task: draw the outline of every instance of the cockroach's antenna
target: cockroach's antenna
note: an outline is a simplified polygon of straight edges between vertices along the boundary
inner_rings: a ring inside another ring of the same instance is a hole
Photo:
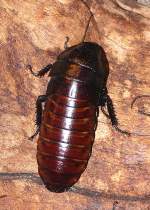
[[[84,4],[88,9],[90,13],[90,16],[85,29],[84,34],[82,38],[81,42],[84,42],[86,37],[87,31],[88,31],[91,19],[93,17],[93,13],[91,12],[90,8],[86,2],[82,0],[81,1],[83,2],[81,3],[85,3]]]
[[[91,19],[93,15],[94,14],[91,14],[85,29],[85,31],[82,39],[81,42],[84,42],[86,36],[89,26]]]

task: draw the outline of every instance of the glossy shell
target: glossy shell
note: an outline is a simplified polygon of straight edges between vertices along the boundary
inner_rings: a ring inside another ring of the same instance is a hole
[[[92,145],[94,140],[96,123],[96,106],[92,102],[88,94],[86,86],[83,82],[67,79],[63,79],[58,86],[57,90],[52,94],[48,97],[43,115],[43,119],[41,127],[39,139],[38,141],[37,158],[39,169],[39,173],[43,181],[47,188],[51,191],[58,192],[62,192],[66,190],[76,183],[85,169],[91,154]]]
[[[50,191],[57,192],[62,192],[67,190],[77,182],[83,172],[86,168],[88,161],[90,157],[95,136],[95,131],[97,126],[98,108],[98,102],[100,94],[105,88],[107,79],[109,72],[108,62],[104,51],[98,44],[89,42],[83,42],[78,45],[72,46],[60,54],[55,62],[49,75],[51,79],[48,85],[46,95],[48,96],[43,113],[37,150],[37,158],[39,173],[45,185]]]

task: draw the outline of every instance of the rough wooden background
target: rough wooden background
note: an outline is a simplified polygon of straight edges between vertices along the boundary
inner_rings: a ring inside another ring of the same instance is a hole
[[[31,64],[37,70],[51,62],[55,61],[56,57],[63,49],[65,38],[68,35],[70,39],[69,46],[79,43],[83,35],[85,26],[89,16],[89,12],[87,8],[81,0],[25,0],[0,0],[0,81],[0,152],[0,210],[60,210],[64,209],[69,210],[113,210],[113,204],[115,200],[119,202],[115,209],[124,210],[150,210],[150,136],[137,136],[127,137],[118,133],[112,129],[109,121],[101,113],[99,119],[99,124],[97,129],[95,143],[93,147],[93,153],[86,170],[79,181],[71,192],[61,194],[49,193],[41,183],[40,179],[33,176],[38,176],[37,172],[36,153],[36,143],[31,143],[26,139],[34,132],[35,105],[35,101],[38,95],[43,94],[46,89],[47,78],[39,79],[33,78],[25,68],[26,64]],[[106,0],[104,1],[92,0],[87,1],[87,3],[94,14],[94,18],[90,25],[86,40],[98,42],[106,51],[110,65],[110,74],[108,84],[108,89],[114,103],[121,126],[135,133],[142,134],[150,134],[150,117],[138,114],[138,109],[144,109],[148,111],[150,100],[147,98],[138,99],[132,111],[130,108],[131,102],[137,95],[150,94],[150,78],[149,74],[150,60],[150,8],[138,3],[134,0]],[[18,173],[22,174],[22,178],[18,176]]]

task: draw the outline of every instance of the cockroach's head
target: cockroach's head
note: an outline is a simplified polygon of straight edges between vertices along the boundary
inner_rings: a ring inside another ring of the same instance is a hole
[[[68,66],[65,68],[69,74],[74,77],[80,77],[80,80],[86,80],[86,76],[88,79],[95,76],[105,80],[107,80],[107,79],[109,72],[109,68],[108,61],[106,57],[106,55],[102,47],[96,43],[90,42],[83,42],[79,44],[68,48],[59,55],[57,59],[58,62],[64,61]]]

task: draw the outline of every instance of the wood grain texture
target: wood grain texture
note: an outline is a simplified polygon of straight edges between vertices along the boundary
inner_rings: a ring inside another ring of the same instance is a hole
[[[27,64],[31,64],[36,71],[51,62],[55,61],[56,57],[63,49],[66,35],[70,37],[69,46],[79,43],[83,35],[85,26],[89,16],[89,11],[81,1],[59,1],[55,0],[19,1],[14,0],[10,1],[2,0],[0,6],[0,62],[1,66],[0,75],[1,80],[0,87],[0,101],[1,105],[0,110],[0,200],[0,209],[5,210],[42,209],[47,210],[64,208],[69,210],[90,209],[102,209],[106,210],[113,209],[113,204],[114,200],[120,201],[116,209],[135,210],[143,210],[150,209],[150,137],[135,136],[129,137],[123,136],[112,129],[109,121],[100,113],[95,142],[93,148],[92,156],[89,162],[87,170],[85,171],[73,192],[68,192],[60,195],[48,192],[40,182],[30,176],[20,177],[12,173],[37,173],[36,152],[36,143],[31,143],[26,139],[34,132],[35,104],[36,97],[46,92],[47,78],[40,79],[35,79],[25,68]],[[121,127],[129,130],[135,133],[144,134],[149,134],[150,118],[137,113],[138,109],[143,109],[148,111],[150,100],[147,98],[142,98],[136,101],[135,105],[131,111],[130,107],[131,103],[135,96],[150,93],[149,82],[150,84],[149,70],[150,62],[149,58],[150,46],[150,33],[149,8],[143,5],[138,4],[133,0],[124,1],[122,0],[109,0],[101,1],[91,0],[87,2],[94,16],[85,40],[98,42],[106,51],[110,65],[110,75],[108,81],[108,90],[113,100]],[[11,173],[9,177],[2,173]]]

